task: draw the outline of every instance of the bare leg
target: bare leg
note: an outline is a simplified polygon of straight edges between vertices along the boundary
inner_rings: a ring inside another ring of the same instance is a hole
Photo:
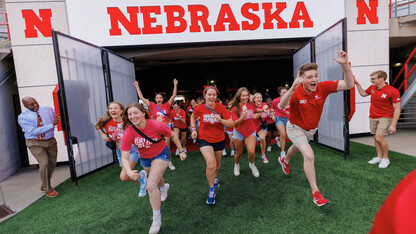
[[[263,130],[260,130],[258,134],[260,138],[260,146],[262,155],[264,155],[266,151],[266,139],[267,131]]]
[[[151,165],[149,176],[148,175],[147,187],[149,195],[149,199],[151,204],[152,209],[155,211],[160,210],[161,202],[161,195],[157,185],[160,182],[163,175],[168,166],[169,163],[165,161],[158,159],[154,159]]]
[[[279,132],[280,136],[279,138],[281,146],[281,151],[284,152],[285,150],[285,146],[287,135],[286,131],[286,127],[284,125],[280,124],[276,125],[276,126]]]
[[[206,162],[207,167],[206,168],[206,177],[210,188],[212,188],[214,186],[214,182],[217,170],[217,164],[213,147],[209,146],[204,146],[206,147],[201,147],[200,150]]]
[[[309,182],[312,192],[313,193],[318,190],[317,184],[316,181],[316,174],[314,164],[314,154],[313,150],[309,144],[306,144],[299,147],[300,152],[301,152],[304,159],[304,168],[305,174]]]
[[[381,158],[380,156],[385,159],[388,159],[388,144],[385,140],[385,136],[383,135],[376,135],[378,134],[374,135],[376,147],[377,152],[377,156]]]
[[[238,139],[234,139],[234,143],[236,151],[235,158],[235,163],[238,164],[240,163],[241,158],[243,151],[243,143],[244,143],[243,141]]]
[[[250,136],[245,138],[245,143],[247,148],[248,154],[248,158],[250,163],[254,163],[255,159],[255,153],[256,139],[257,141],[256,136],[252,136],[252,135]]]

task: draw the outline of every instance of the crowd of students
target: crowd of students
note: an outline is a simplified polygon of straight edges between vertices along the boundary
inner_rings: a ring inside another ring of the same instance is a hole
[[[176,147],[176,153],[182,161],[186,159],[186,145],[188,136],[197,144],[206,164],[206,177],[209,188],[206,203],[210,205],[215,204],[216,190],[220,185],[219,174],[222,156],[226,155],[226,138],[229,138],[231,151],[230,155],[234,156],[234,175],[239,177],[244,144],[248,155],[248,165],[254,177],[259,177],[260,173],[255,164],[255,149],[258,141],[260,145],[262,162],[269,163],[265,153],[271,151],[270,141],[278,135],[277,143],[281,150],[278,160],[284,173],[290,175],[290,160],[300,151],[304,160],[304,171],[310,185],[313,201],[319,207],[330,203],[321,194],[317,186],[314,162],[314,152],[308,142],[316,132],[325,101],[329,94],[339,91],[351,89],[355,84],[351,69],[348,64],[348,55],[340,50],[335,61],[341,65],[344,75],[343,80],[318,82],[318,64],[310,63],[301,66],[292,86],[288,89],[284,87],[278,87],[279,97],[273,100],[267,96],[264,103],[262,94],[258,93],[251,95],[249,90],[244,87],[239,88],[232,99],[221,101],[218,90],[215,86],[207,86],[203,91],[203,97],[191,101],[187,105],[175,100],[177,91],[178,81],[174,78],[172,95],[166,103],[161,93],[155,94],[155,102],[150,101],[144,97],[137,81],[134,83],[138,96],[144,105],[136,102],[128,105],[125,109],[121,103],[113,102],[109,104],[106,115],[98,120],[95,127],[102,134],[104,141],[116,141],[116,151],[121,167],[120,179],[124,181],[130,180],[140,185],[139,197],[145,196],[147,190],[153,212],[153,222],[149,233],[158,233],[161,226],[161,215],[160,211],[161,201],[166,200],[170,185],[163,180],[163,174],[168,167],[174,171],[169,147],[171,139]],[[285,148],[288,137],[293,143],[286,152]],[[139,160],[144,170],[140,171],[134,169]]]

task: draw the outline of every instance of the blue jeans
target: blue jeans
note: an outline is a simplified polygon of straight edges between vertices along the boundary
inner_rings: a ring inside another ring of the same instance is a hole
[[[130,153],[130,161],[133,161],[137,163],[140,157],[139,153],[136,146],[134,145],[132,145]],[[121,150],[122,149],[118,148],[117,147],[116,152],[120,167],[122,166],[122,159]]]
[[[276,120],[275,125],[279,125],[280,124],[285,126],[285,127],[287,126],[288,118],[289,117],[282,117],[276,116]]]
[[[160,159],[167,162],[170,162],[170,152],[169,147],[165,146],[165,147],[162,152],[158,155],[152,158],[140,158],[140,162],[142,166],[146,168],[150,168],[151,166],[152,161],[156,159]]]

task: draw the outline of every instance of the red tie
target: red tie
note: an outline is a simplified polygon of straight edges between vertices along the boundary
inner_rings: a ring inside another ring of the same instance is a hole
[[[42,127],[43,125],[43,123],[41,117],[37,111],[37,125],[38,127]],[[45,136],[44,132],[43,134],[38,135],[38,138],[39,140],[43,140]]]

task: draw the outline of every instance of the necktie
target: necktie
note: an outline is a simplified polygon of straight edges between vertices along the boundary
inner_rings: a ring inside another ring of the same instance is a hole
[[[43,125],[43,123],[40,114],[39,116],[39,112],[37,112],[37,125],[38,127],[42,127]],[[38,139],[41,140],[43,140],[45,136],[44,132],[43,134],[38,135]]]

